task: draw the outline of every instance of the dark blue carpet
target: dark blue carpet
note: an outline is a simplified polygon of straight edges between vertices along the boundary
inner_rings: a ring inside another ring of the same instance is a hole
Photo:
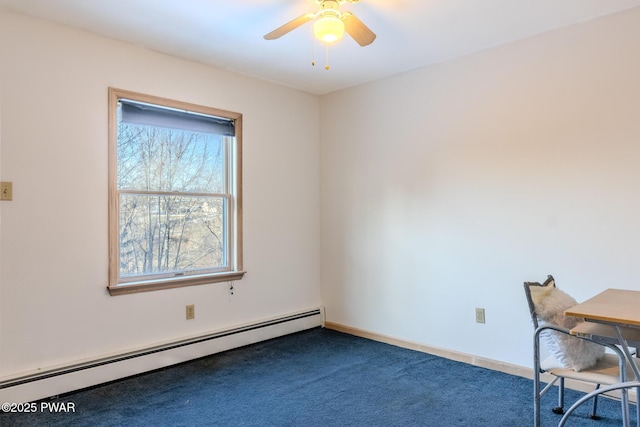
[[[359,426],[455,426],[528,427],[533,424],[533,381],[333,331],[318,328],[252,345],[45,401],[52,403],[73,402],[76,413],[0,414],[1,427],[26,426]],[[598,412],[604,418],[596,422],[587,418],[590,405],[586,405],[573,414],[567,426],[621,426],[620,403],[602,398]],[[554,389],[543,399],[542,426],[558,425],[560,417],[550,412],[557,395]],[[568,390],[566,400],[570,403],[582,394]]]

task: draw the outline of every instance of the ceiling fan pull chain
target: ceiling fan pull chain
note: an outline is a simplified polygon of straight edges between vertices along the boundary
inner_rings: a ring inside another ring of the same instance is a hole
[[[313,35],[313,31],[312,30],[312,35],[311,39],[312,43],[312,58],[311,65],[314,66],[315,66],[315,39]]]
[[[325,70],[329,70],[330,69],[329,62],[329,45],[327,42],[326,47],[326,61]]]

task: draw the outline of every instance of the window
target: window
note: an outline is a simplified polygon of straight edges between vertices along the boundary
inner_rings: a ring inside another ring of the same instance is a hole
[[[241,114],[109,88],[109,290],[112,295],[242,279],[242,268],[241,130],[242,118]]]

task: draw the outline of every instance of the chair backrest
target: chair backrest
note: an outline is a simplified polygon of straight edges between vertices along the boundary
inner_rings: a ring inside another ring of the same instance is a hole
[[[529,306],[529,309],[534,329],[538,329],[538,317],[536,312],[535,305],[532,299],[531,294],[531,287],[534,286],[542,286],[542,287],[550,285],[552,281],[555,288],[555,281],[552,275],[548,275],[546,280],[542,283],[536,282],[524,282],[524,286],[526,298]]]
[[[592,367],[605,354],[605,348],[601,345],[584,338],[571,335],[570,330],[583,320],[564,314],[565,310],[575,305],[577,301],[557,287],[553,276],[549,275],[542,284],[537,282],[525,282],[524,286],[533,325],[536,331],[541,331],[538,336],[544,343],[548,351],[562,366],[573,369],[577,372]]]

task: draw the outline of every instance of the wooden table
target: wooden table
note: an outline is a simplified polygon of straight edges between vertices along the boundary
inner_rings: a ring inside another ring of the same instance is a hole
[[[615,344],[620,346],[637,380],[629,382],[625,379],[619,384],[603,388],[588,394],[573,405],[566,413],[559,425],[563,426],[567,418],[575,408],[597,394],[612,390],[620,389],[626,402],[628,388],[636,387],[640,393],[640,372],[629,350],[629,346],[640,347],[640,291],[613,289],[607,289],[599,294],[565,311],[566,315],[582,318],[586,321],[579,324],[570,332],[575,335],[589,338],[604,344]],[[628,409],[623,415],[623,421],[625,426],[629,425]],[[640,404],[638,408],[638,426],[640,426]]]
[[[640,291],[631,290],[607,289],[601,293],[565,311],[566,315],[583,318],[588,321],[603,323],[610,323],[625,326],[631,326],[640,327]]]

